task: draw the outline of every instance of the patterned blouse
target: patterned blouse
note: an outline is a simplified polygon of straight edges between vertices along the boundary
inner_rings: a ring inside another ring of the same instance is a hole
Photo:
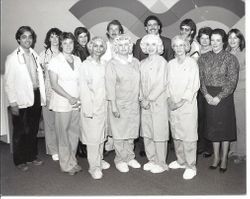
[[[198,61],[199,68],[200,72],[201,90],[204,96],[209,93],[208,92],[206,86],[222,87],[222,91],[216,96],[221,99],[226,97],[233,93],[237,85],[239,73],[239,63],[236,57],[230,53],[224,50],[222,50],[217,54],[212,51],[208,52],[209,53],[202,54]]]

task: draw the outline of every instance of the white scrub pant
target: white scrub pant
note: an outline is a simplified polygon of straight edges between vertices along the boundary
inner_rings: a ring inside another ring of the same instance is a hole
[[[94,172],[97,169],[103,170],[101,168],[101,162],[103,158],[103,155],[104,143],[100,143],[102,144],[90,145],[87,144],[87,157],[89,165],[89,170],[90,172]]]
[[[49,110],[47,106],[43,107],[42,108],[44,123],[45,140],[46,144],[46,153],[50,155],[58,154],[58,146],[55,129],[55,112],[50,110]]]
[[[115,164],[122,162],[126,162],[126,163],[135,158],[134,147],[134,139],[114,139],[114,146],[116,155],[114,160]]]
[[[153,139],[145,137],[144,138],[144,142],[145,150],[147,157],[149,161],[149,162],[153,162],[156,164],[161,166],[165,169],[167,169],[166,161],[167,151],[168,141],[153,141]]]
[[[174,139],[175,153],[176,153],[177,161],[180,165],[185,165],[187,169],[188,168],[191,169],[196,170],[196,157],[197,145],[197,141],[191,142],[184,141],[180,140]]]
[[[62,171],[67,172],[77,165],[77,161],[75,156],[78,144],[78,142],[80,134],[79,121],[80,115],[79,111],[73,111],[69,112],[55,112],[55,120],[56,132],[58,141],[59,159],[59,163]]]

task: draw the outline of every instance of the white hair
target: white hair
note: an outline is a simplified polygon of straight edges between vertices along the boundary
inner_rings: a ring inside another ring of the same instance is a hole
[[[146,46],[148,46],[145,44],[152,43],[156,43],[157,45],[157,50],[158,54],[162,54],[164,49],[162,40],[161,39],[158,35],[150,34],[146,34],[148,35],[145,35],[142,39],[140,43],[140,46],[143,52],[143,53],[148,54]]]

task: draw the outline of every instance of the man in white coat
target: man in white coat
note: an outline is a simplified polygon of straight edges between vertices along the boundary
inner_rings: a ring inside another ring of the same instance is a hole
[[[41,113],[41,105],[45,105],[45,91],[43,73],[39,60],[39,56],[37,54],[32,48],[35,42],[36,36],[35,32],[28,26],[22,26],[17,31],[15,36],[19,45],[17,49],[8,56],[5,65],[6,69],[5,76],[5,89],[10,106],[10,110],[12,115],[13,129],[13,155],[14,163],[21,171],[27,171],[28,167],[27,163],[32,163],[35,165],[41,165],[43,162],[37,158],[38,151],[37,150],[37,135],[39,128],[39,124]]]

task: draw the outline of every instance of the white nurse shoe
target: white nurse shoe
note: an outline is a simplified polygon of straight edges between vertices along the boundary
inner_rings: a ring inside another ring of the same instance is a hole
[[[52,157],[53,161],[59,161],[59,155],[57,154],[53,154]]]
[[[129,167],[128,167],[127,163],[123,162],[119,162],[121,163],[118,163],[115,165],[118,170],[123,173],[128,172],[129,171]]]
[[[105,170],[110,168],[110,164],[104,160],[101,160],[101,168]]]
[[[149,162],[145,164],[144,163],[143,170],[147,171],[150,171],[153,167],[155,165],[154,162]]]
[[[129,166],[133,168],[140,168],[141,166],[139,162],[137,160],[133,159],[131,160],[127,163],[128,165]]]
[[[190,169],[186,169],[183,175],[183,179],[188,180],[189,180],[196,176],[197,173],[196,170]]]
[[[186,168],[185,165],[181,165],[176,161],[174,161],[169,164],[169,168],[173,169],[177,169],[184,168],[182,169]]]
[[[90,175],[91,173],[92,178],[97,180],[102,178],[103,174],[101,170],[99,169],[95,169],[95,170],[90,172],[89,170]]]

